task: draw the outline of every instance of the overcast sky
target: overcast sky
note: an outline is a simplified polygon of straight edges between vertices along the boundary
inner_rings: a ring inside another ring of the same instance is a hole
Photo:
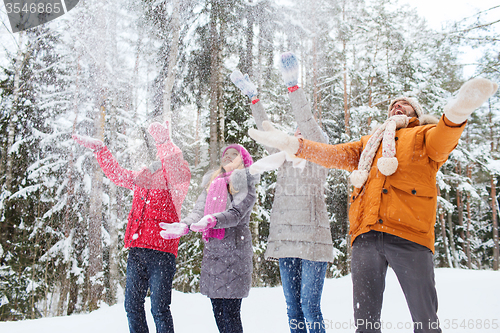
[[[440,30],[443,25],[448,21],[457,21],[471,16],[480,11],[486,10],[496,6],[500,6],[500,0],[474,0],[476,1],[467,0],[400,0],[401,4],[407,3],[411,6],[417,8],[419,15],[426,18],[430,27],[436,30]],[[476,49],[464,48],[463,51],[465,53],[460,56],[462,63],[472,63],[481,56],[481,51]],[[500,7],[490,11],[487,18],[488,22],[496,21],[500,20]],[[465,78],[471,77],[474,72],[474,66],[465,66],[464,73]],[[495,30],[500,33],[500,23],[496,23]]]
[[[449,21],[455,21],[472,15],[480,11],[485,10],[500,5],[499,0],[478,0],[474,1],[468,0],[401,0],[400,3],[408,3],[411,7],[416,7],[420,15],[424,17],[428,20],[429,26],[435,29],[440,29],[442,23]],[[498,20],[500,17],[500,8],[494,10],[492,14],[496,14]]]

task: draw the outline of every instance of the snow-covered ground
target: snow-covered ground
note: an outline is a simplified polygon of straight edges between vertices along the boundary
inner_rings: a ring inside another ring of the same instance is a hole
[[[500,278],[500,272],[451,269],[436,269],[436,278],[439,300],[439,315],[443,332],[500,332],[500,289],[498,285]],[[5,333],[119,333],[128,332],[127,321],[122,302],[114,306],[101,308],[93,313],[15,322],[0,322],[0,332]],[[242,300],[242,318],[245,333],[259,333],[263,332],[288,333],[286,310],[281,288],[252,288],[249,298]],[[204,295],[173,292],[172,309],[176,333],[218,333],[212,314],[210,301]],[[323,312],[327,327],[327,332],[354,332],[352,313],[352,288],[350,276],[337,279],[328,279],[325,283],[322,302]],[[386,286],[385,298],[382,315],[384,332],[412,332],[410,316],[402,293],[394,273],[389,269]],[[150,331],[155,332],[153,320],[149,312],[149,302],[147,302]]]

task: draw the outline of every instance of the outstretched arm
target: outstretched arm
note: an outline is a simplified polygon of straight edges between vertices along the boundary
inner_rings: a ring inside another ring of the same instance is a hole
[[[334,145],[325,144],[303,139],[298,139],[294,136],[290,136],[278,130],[269,122],[263,122],[264,131],[250,129],[248,133],[251,138],[262,144],[271,146],[287,152],[290,155],[305,159],[328,168],[337,168],[351,171],[356,169],[360,158],[363,147],[363,141]]]
[[[304,90],[298,86],[298,78],[299,66],[297,58],[292,52],[286,52],[281,55],[280,67],[283,78],[283,80],[287,86],[289,93],[288,93],[295,119],[302,135],[306,139],[322,143],[327,143],[327,138],[316,121],[311,111],[310,104],[307,99]]]
[[[341,169],[349,171],[353,171],[357,169],[359,161],[363,148],[362,141],[351,142],[342,144],[332,145],[312,141],[304,139],[300,139],[299,142],[300,146],[296,154],[297,157],[302,158],[325,167],[330,168]]]
[[[239,70],[235,70],[230,76],[231,81],[240,89],[243,94],[248,96],[251,101],[251,106],[250,106],[254,120],[258,129],[263,131],[262,122],[269,120],[263,105],[257,97],[258,94],[256,85],[250,81],[248,74],[243,75]],[[264,146],[270,155],[278,152],[278,150],[269,146]]]
[[[134,180],[138,172],[125,169],[121,167],[101,140],[75,134],[72,136],[76,143],[93,150],[97,160],[103,171],[110,180],[118,186],[125,187],[131,189],[134,187]]]
[[[490,97],[495,93],[498,88],[497,84],[489,80],[482,78],[475,78],[463,84],[456,96],[449,101],[444,108],[444,115],[440,120],[437,126],[426,133],[425,142],[428,153],[431,159],[437,162],[445,162],[451,152],[456,146],[465,126],[467,118],[474,110],[478,108]]]
[[[126,169],[121,167],[106,146],[105,148],[95,153],[97,160],[103,171],[110,180],[118,186],[125,187],[133,190],[135,184],[134,180],[138,173],[139,172]]]

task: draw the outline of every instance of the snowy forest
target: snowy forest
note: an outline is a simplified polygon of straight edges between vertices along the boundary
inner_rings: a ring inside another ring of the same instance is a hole
[[[229,75],[238,68],[258,85],[259,96],[272,120],[280,129],[293,133],[295,125],[277,63],[280,54],[292,50],[300,60],[300,84],[306,92],[316,118],[332,144],[356,140],[386,119],[389,101],[400,94],[416,96],[429,114],[440,116],[446,101],[466,80],[459,57],[465,46],[483,52],[472,73],[500,83],[500,40],[494,30],[500,21],[489,20],[489,12],[500,11],[500,5],[474,14],[434,31],[413,7],[390,0],[298,0],[289,2],[274,0],[84,0],[65,16],[23,32],[11,34],[4,6],[0,10],[2,46],[0,74],[0,321],[67,315],[95,310],[105,303],[113,305],[124,288],[127,251],[122,244],[133,192],[116,186],[104,176],[91,151],[78,146],[71,137],[74,133],[102,139],[124,168],[137,170],[155,160],[155,147],[147,129],[151,121],[171,121],[172,137],[189,163],[192,174],[191,185],[182,209],[183,216],[191,210],[200,191],[201,176],[216,166],[224,144],[242,143],[257,161],[266,151],[246,135],[249,128],[255,127],[247,98],[230,82]],[[498,187],[500,183],[500,91],[471,116],[458,146],[438,174],[438,207],[436,219],[436,267],[498,270]],[[329,279],[349,274],[350,254],[347,211],[350,188],[347,171],[330,170],[325,186],[335,258],[326,271]],[[254,252],[253,287],[279,285],[278,263],[264,260],[276,172],[265,172],[257,188],[258,200],[251,217]],[[174,288],[182,292],[197,292],[203,243],[197,232],[181,237]]]

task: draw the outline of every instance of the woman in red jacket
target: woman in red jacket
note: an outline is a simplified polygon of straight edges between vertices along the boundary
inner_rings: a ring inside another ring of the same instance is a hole
[[[103,171],[110,180],[117,185],[128,188],[134,191],[132,208],[129,214],[125,237],[125,247],[130,248],[127,264],[125,303],[129,325],[130,333],[148,332],[144,306],[144,300],[149,287],[151,294],[151,309],[158,333],[174,332],[170,309],[172,282],[175,271],[175,258],[177,254],[179,238],[166,240],[159,235],[161,230],[159,223],[170,223],[179,222],[181,206],[187,192],[191,176],[188,164],[183,158],[182,151],[170,141],[168,128],[158,123],[152,123],[149,128],[149,132],[155,140],[157,149],[157,161],[140,171],[131,171],[121,167],[101,140],[75,135],[74,140],[81,145],[93,150],[96,157]]]

